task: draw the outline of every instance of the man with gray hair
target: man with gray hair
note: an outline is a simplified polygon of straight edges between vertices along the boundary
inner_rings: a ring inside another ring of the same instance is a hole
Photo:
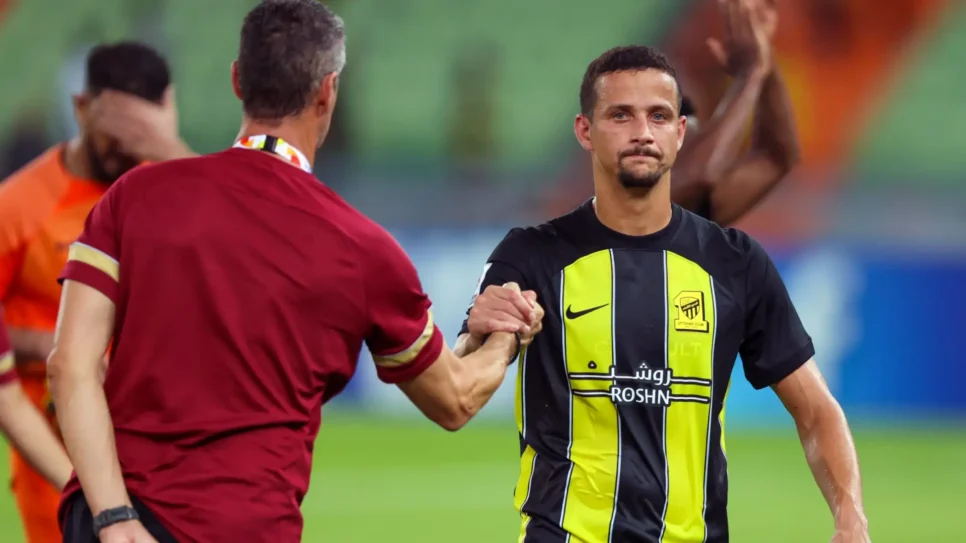
[[[508,365],[533,330],[523,326],[492,334],[479,351],[459,359],[446,345],[429,312],[430,304],[411,261],[387,232],[355,210],[312,175],[313,155],[327,135],[337,96],[337,79],[345,61],[343,21],[316,0],[268,0],[253,8],[243,23],[239,55],[231,70],[233,89],[244,105],[241,132],[233,148],[218,153],[141,167],[117,181],[92,212],[61,276],[64,285],[54,349],[48,362],[51,389],[65,443],[77,475],[66,487],[60,513],[65,542],[139,543],[192,542],[298,543],[304,525],[299,507],[308,489],[314,440],[320,427],[322,405],[341,391],[353,375],[363,343],[371,351],[381,380],[397,385],[431,419],[451,431],[459,428],[482,407],[502,381]],[[512,300],[520,317],[541,318],[532,294],[516,290]],[[110,345],[111,355],[105,371],[100,359]]]

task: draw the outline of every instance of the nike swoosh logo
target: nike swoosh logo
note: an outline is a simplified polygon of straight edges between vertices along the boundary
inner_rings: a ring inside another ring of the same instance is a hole
[[[568,319],[575,319],[582,316],[590,313],[597,310],[605,307],[610,304],[604,304],[599,306],[598,306],[575,312],[573,312],[571,306],[567,306],[565,314]]]

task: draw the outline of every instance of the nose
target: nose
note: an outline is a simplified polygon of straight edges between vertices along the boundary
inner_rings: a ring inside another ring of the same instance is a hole
[[[649,145],[654,143],[655,141],[651,128],[650,123],[648,123],[646,119],[638,119],[640,120],[635,120],[633,128],[631,142],[639,145]]]

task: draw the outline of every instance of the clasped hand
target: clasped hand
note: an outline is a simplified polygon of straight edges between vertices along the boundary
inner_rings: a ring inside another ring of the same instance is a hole
[[[520,333],[522,346],[527,346],[541,330],[544,311],[538,302],[536,293],[531,290],[521,291],[518,284],[511,282],[501,286],[491,285],[476,297],[468,316],[467,325],[470,334],[478,341],[495,332]]]

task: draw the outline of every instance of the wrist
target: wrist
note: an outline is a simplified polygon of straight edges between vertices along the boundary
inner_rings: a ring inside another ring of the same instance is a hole
[[[868,522],[863,510],[862,506],[850,498],[847,498],[840,501],[840,505],[835,515],[835,524],[837,528],[845,528],[866,527]]]
[[[739,72],[736,78],[741,79],[753,85],[763,85],[764,83],[770,75],[771,71],[770,67],[764,64],[756,64]]]
[[[505,353],[508,365],[514,361],[519,353],[521,345],[521,337],[519,333],[497,332],[486,336],[483,340],[483,346],[490,348],[497,349]]]
[[[107,511],[123,508],[133,508],[133,505],[130,500],[123,500],[125,501],[115,502],[111,504],[113,505],[95,507],[91,507],[92,516],[96,517],[102,514]]]
[[[106,527],[100,530],[95,537],[97,541],[117,541],[119,536],[122,540],[126,536],[125,532],[127,531],[128,527],[134,524],[141,524],[141,520],[137,519],[135,520],[128,520],[116,523]]]
[[[129,504],[105,509],[94,515],[93,522],[93,529],[95,537],[100,536],[103,531],[108,529],[113,526],[139,520],[139,513]]]

